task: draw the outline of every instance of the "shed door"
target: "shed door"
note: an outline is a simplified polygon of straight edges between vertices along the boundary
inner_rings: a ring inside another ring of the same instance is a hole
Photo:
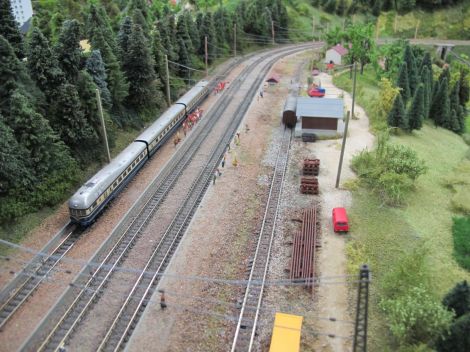
[[[308,117],[303,117],[302,120],[302,128],[305,129],[331,130],[337,131],[337,121],[339,121],[335,118],[328,118]]]

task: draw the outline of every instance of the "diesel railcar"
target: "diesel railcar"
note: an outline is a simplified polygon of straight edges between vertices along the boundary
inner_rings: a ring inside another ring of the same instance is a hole
[[[187,116],[208,94],[208,82],[204,80],[199,82],[165,112],[148,128],[108,164],[83,185],[72,197],[69,201],[69,208],[71,221],[85,227],[90,225],[103,210],[108,203],[117,195],[147,161],[181,124]]]

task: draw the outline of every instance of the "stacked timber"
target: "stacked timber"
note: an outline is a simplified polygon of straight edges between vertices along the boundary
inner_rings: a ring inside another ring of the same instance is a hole
[[[301,231],[296,232],[293,239],[293,247],[292,258],[290,268],[290,279],[296,282],[304,282],[306,286],[313,290],[314,286],[315,264],[316,257],[315,254],[315,250],[317,238],[317,230],[319,226],[317,214],[317,208],[315,207],[303,211]]]
[[[318,194],[319,190],[318,178],[314,177],[302,177],[301,179],[300,192],[303,194]]]
[[[319,173],[320,161],[319,159],[310,159],[306,158],[308,159],[304,159],[303,168],[303,175],[309,175],[318,176]]]

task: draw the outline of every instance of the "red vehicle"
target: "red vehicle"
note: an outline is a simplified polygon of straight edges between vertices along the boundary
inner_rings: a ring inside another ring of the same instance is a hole
[[[347,214],[345,208],[339,207],[337,208],[333,208],[332,212],[333,226],[335,232],[348,232],[349,230],[349,226]]]

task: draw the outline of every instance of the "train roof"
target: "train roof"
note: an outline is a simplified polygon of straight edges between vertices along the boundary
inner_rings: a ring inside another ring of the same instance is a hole
[[[204,88],[206,88],[209,83],[209,82],[205,80],[201,80],[203,81],[200,81],[192,88],[178,100],[175,104],[182,104],[186,105],[192,101]]]
[[[145,141],[149,143],[159,135],[162,130],[174,119],[174,117],[182,111],[184,111],[184,105],[173,105],[162,114],[154,123],[138,136],[135,140],[141,140]]]
[[[118,155],[107,165],[98,172],[83,185],[78,190],[69,201],[69,207],[75,209],[85,209],[92,205],[92,204],[111,184],[131,163],[146,147],[144,143],[132,143]]]

